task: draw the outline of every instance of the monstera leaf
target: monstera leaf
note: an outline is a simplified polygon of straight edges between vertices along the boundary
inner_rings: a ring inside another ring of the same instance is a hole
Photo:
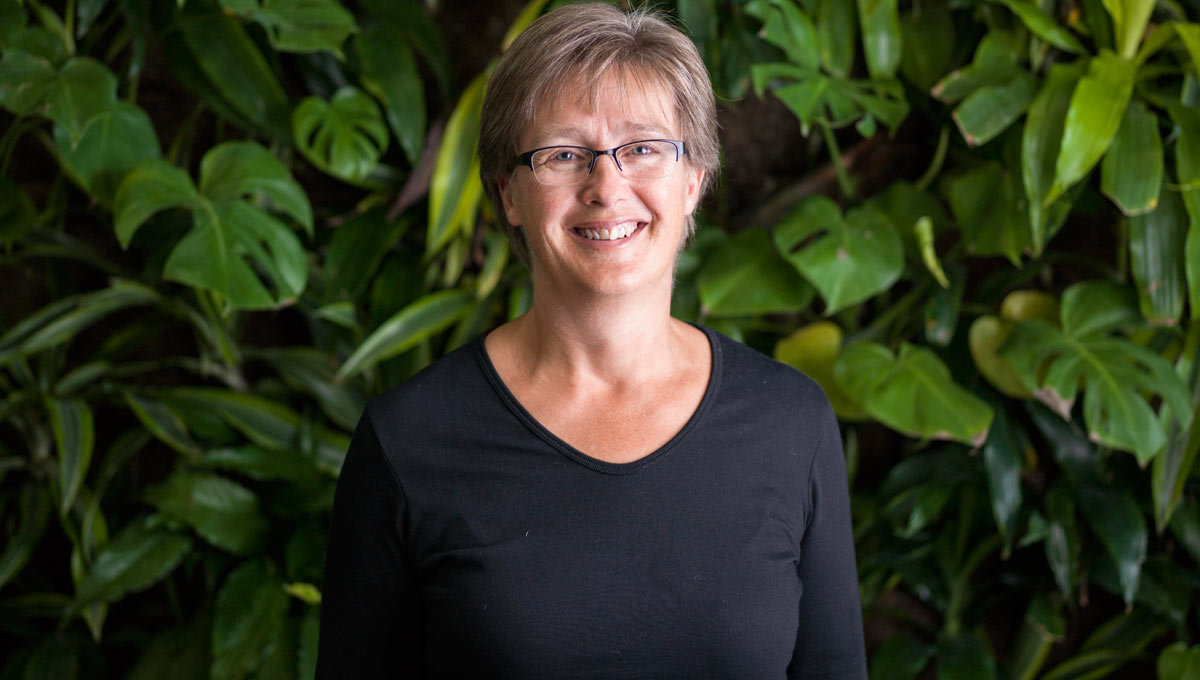
[[[899,278],[904,266],[903,249],[898,233],[887,217],[877,209],[869,207],[851,210],[844,218],[836,205],[828,198],[817,196],[804,200],[774,231],[775,244],[783,256],[818,289],[826,303],[826,313],[830,314],[867,299],[888,288]]]
[[[1069,416],[1082,384],[1084,418],[1091,440],[1111,447],[1132,451],[1144,465],[1166,444],[1165,431],[1147,397],[1155,394],[1168,402],[1176,414],[1191,414],[1187,388],[1166,360],[1142,346],[1112,335],[1111,331],[1140,318],[1132,292],[1116,283],[1089,280],[1072,286],[1062,295],[1061,330],[1040,319],[1031,319],[1016,326],[1001,352],[1023,384],[1064,418]]]
[[[88,191],[105,203],[111,203],[118,185],[125,174],[143,160],[160,157],[161,153],[158,139],[152,124],[145,111],[136,106],[122,102],[92,118],[77,139],[72,140],[69,130],[61,125],[55,127],[55,139],[62,163]]]
[[[72,142],[77,141],[92,117],[115,106],[117,81],[111,71],[99,61],[84,57],[69,59],[59,67],[50,59],[45,56],[14,48],[6,51],[0,65],[0,105],[18,115],[41,115],[55,122],[67,132]]]
[[[292,117],[294,141],[301,152],[320,169],[336,177],[350,181],[361,180],[375,167],[387,147],[389,139],[387,126],[374,100],[353,87],[343,87],[328,102],[316,96],[306,98],[295,110]]]
[[[175,247],[165,262],[164,277],[190,285],[211,289],[223,295],[231,306],[242,308],[266,308],[296,297],[307,284],[307,258],[304,248],[292,230],[247,197],[265,196],[278,208],[311,231],[313,219],[307,197],[282,164],[261,146],[250,142],[231,142],[214,147],[202,159],[198,189],[185,172],[157,158],[142,162],[127,175],[117,190],[114,208],[116,234],[126,248],[139,227],[156,212],[180,206],[192,212],[193,228]],[[256,273],[254,264],[266,273],[276,290],[271,293]]]
[[[954,382],[946,365],[931,351],[908,343],[903,344],[898,358],[882,345],[867,342],[853,345],[843,351],[834,366],[836,379],[848,396],[862,404],[869,415],[895,430],[914,436],[956,440],[979,447],[986,440],[993,413],[988,405]]]
[[[341,57],[341,46],[349,36],[357,30],[353,16],[336,0],[221,0],[222,7],[254,21],[264,28],[273,47],[283,52],[305,52],[328,51]]]

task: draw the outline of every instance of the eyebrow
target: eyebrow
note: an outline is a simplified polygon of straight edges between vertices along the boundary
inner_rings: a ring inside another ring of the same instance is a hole
[[[586,136],[586,132],[582,128],[570,127],[551,127],[540,132],[530,141],[536,148],[563,139],[580,139]],[[650,135],[646,138],[669,138],[673,133],[661,126],[653,123],[637,122],[629,121],[618,127],[625,134],[640,134]],[[629,141],[639,141],[634,138]]]

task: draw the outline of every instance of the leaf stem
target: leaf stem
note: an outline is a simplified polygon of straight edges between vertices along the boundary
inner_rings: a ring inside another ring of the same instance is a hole
[[[846,199],[852,199],[855,194],[853,182],[846,169],[843,161],[841,151],[832,128],[827,123],[817,122],[821,129],[838,181],[841,192]]]

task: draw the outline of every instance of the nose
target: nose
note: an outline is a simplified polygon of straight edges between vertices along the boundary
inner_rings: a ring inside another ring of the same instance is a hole
[[[628,181],[619,168],[615,156],[606,153],[607,158],[598,156],[588,177],[582,185],[583,200],[588,203],[605,204],[619,200],[621,192],[627,188]]]

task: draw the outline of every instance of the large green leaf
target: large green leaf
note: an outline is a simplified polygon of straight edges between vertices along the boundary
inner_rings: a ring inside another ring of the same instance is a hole
[[[1089,62],[1087,74],[1081,78],[1075,88],[1063,128],[1061,143],[1055,165],[1054,181],[1047,195],[1043,200],[1043,208],[1063,194],[1067,189],[1088,174],[1108,148],[1119,128],[1132,93],[1137,67],[1135,63],[1105,50]]]
[[[836,413],[843,419],[861,419],[866,415],[861,406],[848,397],[837,382],[834,373],[835,362],[841,350],[843,334],[839,326],[829,321],[818,321],[801,328],[776,343],[773,354],[775,358],[800,370],[820,384]]]
[[[25,28],[27,21],[27,14],[22,4],[16,0],[0,0],[0,50],[6,50],[12,46],[14,40]]]
[[[302,419],[300,415],[278,402],[258,396],[222,389],[194,387],[178,387],[162,394],[164,399],[179,405],[175,409],[187,421],[191,415],[197,414],[210,417],[214,414],[256,444],[293,459],[298,466],[316,465],[327,473],[337,474],[349,443],[347,436],[320,426],[312,427]]]
[[[158,439],[175,450],[192,457],[197,456],[200,452],[199,446],[192,438],[181,418],[169,406],[158,400],[138,395],[131,391],[125,391],[123,395],[127,404],[144,427]]]
[[[99,552],[77,590],[75,604],[79,607],[98,601],[116,602],[127,594],[143,590],[157,582],[170,573],[191,550],[193,543],[192,538],[161,528],[162,518],[151,515],[141,517],[128,525]]]
[[[869,677],[873,680],[912,680],[925,666],[937,650],[934,646],[923,642],[908,634],[901,634],[890,637],[877,648],[871,657]]]
[[[181,471],[176,471],[167,480],[148,489],[145,496],[165,515],[193,527],[198,534],[217,547],[238,554],[250,554],[259,545],[267,528],[267,522],[260,510],[258,498],[252,491],[233,481],[215,474]]]
[[[938,641],[938,655],[937,660],[938,680],[993,680],[998,677],[995,660],[982,641],[974,635],[960,634],[958,635],[943,635]]]
[[[921,92],[929,92],[942,77],[947,74],[955,63],[957,48],[956,33],[951,12],[947,6],[925,6],[918,12],[906,12],[901,18],[903,45],[900,73]],[[843,0],[826,0],[831,4],[848,7],[846,11],[853,13],[850,3]]]
[[[450,326],[469,310],[475,299],[472,292],[461,290],[448,290],[433,293],[414,302],[395,314],[372,332],[345,362],[337,372],[336,377],[339,381],[368,369],[388,358],[404,352],[430,336]]]
[[[1003,4],[1011,9],[1036,36],[1046,42],[1060,49],[1077,54],[1084,54],[1086,50],[1077,38],[1072,33],[1055,22],[1053,18],[1044,12],[1041,6],[1030,0],[998,0]]]
[[[117,81],[114,75],[104,64],[86,57],[71,58],[59,68],[45,58],[17,48],[6,51],[0,63],[0,105],[18,115],[42,115],[64,128],[70,140],[77,141],[92,117],[115,106]]]
[[[324,412],[333,422],[348,430],[352,430],[361,415],[366,399],[365,395],[355,386],[349,383],[338,383],[335,378],[337,363],[335,358],[313,348],[303,347],[262,349],[247,353],[248,358],[264,360],[295,390],[306,393],[315,398]]]
[[[931,91],[932,96],[946,103],[955,103],[981,87],[1000,85],[1010,81],[1023,71],[1019,63],[1021,58],[1022,42],[1015,34],[1005,31],[993,30],[982,38],[977,47],[971,64],[951,72],[934,85]]]
[[[292,114],[293,138],[298,149],[321,170],[336,177],[353,182],[365,178],[378,163],[389,142],[387,127],[374,100],[355,88],[347,86],[338,90],[329,102],[313,95],[302,101]]]
[[[228,107],[245,121],[276,140],[283,141],[290,139],[288,120],[291,107],[282,86],[261,52],[237,20],[209,1],[191,0],[175,18],[174,27],[181,38],[192,58],[186,60],[187,68],[196,69],[205,86],[220,98],[218,104]]]
[[[258,23],[264,28],[273,47],[282,52],[305,52],[328,51],[341,57],[341,46],[349,36],[357,30],[353,16],[336,0],[221,0],[221,4],[226,8]]]
[[[406,218],[389,221],[386,216],[387,210],[381,207],[363,213],[338,226],[334,232],[325,254],[326,290],[327,299],[355,299],[364,292],[384,259],[409,228],[413,221]]]
[[[383,103],[388,124],[410,163],[415,166],[423,150],[426,124],[425,97],[424,89],[412,50],[404,43],[405,29],[393,21],[377,21],[365,25],[361,33],[355,38],[354,47],[362,64],[364,87]]]
[[[1184,259],[1180,255],[1185,252],[1185,244],[1189,228],[1189,220],[1183,203],[1176,192],[1164,186],[1157,207],[1150,213],[1129,218],[1129,234],[1130,263],[1138,294],[1141,313],[1150,323],[1173,326],[1181,321],[1187,297]]]
[[[1200,319],[1200,111],[1180,106],[1172,106],[1171,116],[1179,132],[1175,153],[1177,179],[1190,221],[1190,227],[1185,247],[1186,275],[1191,303],[1190,319]],[[1196,26],[1197,49],[1200,50],[1200,26]]]
[[[1021,71],[1017,76],[1002,84],[984,86],[974,91],[957,106],[952,115],[965,141],[971,146],[982,145],[999,135],[1023,114],[1034,97],[1038,84],[1036,78]]]
[[[70,341],[77,333],[117,311],[135,306],[147,306],[161,303],[161,297],[152,289],[142,284],[118,279],[104,289],[95,292],[63,298],[50,304],[25,318],[0,337],[0,366],[16,358],[32,354]]]
[[[46,492],[37,484],[25,484],[19,492],[19,523],[6,539],[6,544],[0,556],[0,589],[25,567],[41,539],[50,515],[51,504]],[[12,510],[7,511],[12,517]]]
[[[447,123],[430,182],[429,197],[429,218],[426,242],[426,254],[433,254],[445,247],[456,234],[473,232],[476,209],[482,195],[482,185],[479,175],[479,163],[476,154],[484,89],[490,71],[486,71],[474,79],[463,93]]]
[[[195,620],[183,627],[158,632],[144,649],[125,680],[209,680],[210,613],[198,615]]]
[[[1126,110],[1122,123],[1102,164],[1102,191],[1127,215],[1140,215],[1154,210],[1158,203],[1164,168],[1164,159],[1162,143],[1158,128],[1158,117],[1139,101],[1133,101]]]
[[[880,344],[865,342],[852,345],[844,350],[835,365],[835,377],[848,395],[863,405],[869,415],[896,430],[917,437],[956,440],[979,447],[986,440],[993,413],[988,405],[954,382],[948,368],[933,352],[907,343],[903,344],[898,358]]]
[[[802,133],[807,135],[814,124],[822,124],[832,128],[840,128],[858,122],[877,120],[893,130],[906,118],[909,108],[901,84],[894,80],[882,81],[831,78],[812,68],[783,63],[761,63],[752,65],[751,74],[755,90],[761,96],[769,84],[778,98],[800,119]],[[788,81],[797,81],[792,84],[782,85]]]
[[[1151,15],[1156,4],[1156,0],[1103,0],[1103,4],[1111,16],[1117,45],[1117,51],[1122,57],[1131,58],[1135,55]]]
[[[815,25],[822,65],[827,72],[838,78],[846,78],[850,73],[854,63],[856,38],[858,31],[856,6],[845,0],[817,0],[815,13],[816,17]]]
[[[1031,241],[1034,253],[1040,253],[1047,237],[1049,216],[1045,208],[1054,185],[1056,164],[1063,138],[1064,129],[1074,90],[1082,74],[1078,63],[1068,64],[1053,64],[1040,90],[1029,107],[1022,138],[1022,175],[1031,232]]]
[[[155,212],[174,207],[187,207],[192,213],[193,229],[174,247],[164,266],[164,277],[191,285],[208,288],[220,293],[236,308],[262,308],[280,304],[299,295],[307,280],[307,253],[291,229],[242,197],[264,195],[277,207],[311,229],[311,209],[303,192],[284,168],[266,150],[253,143],[231,142],[212,148],[201,162],[199,192],[185,172],[158,159],[146,160],[131,171],[121,183],[114,202],[115,226],[121,244],[127,246],[137,229]],[[274,293],[268,290],[249,260],[263,270],[274,285]]]
[[[447,96],[453,83],[449,54],[442,38],[442,32],[434,22],[425,4],[416,0],[360,0],[359,5],[367,10],[368,18],[363,20],[365,34],[372,20],[383,21],[403,31],[404,41],[415,49],[430,68],[438,81],[440,91],[443,97]]]
[[[903,42],[899,19],[898,0],[858,0],[858,5],[863,47],[869,74],[876,79],[888,79],[893,77],[899,68]]]
[[[211,678],[215,680],[244,677],[257,669],[277,629],[283,625],[289,598],[283,589],[283,583],[264,560],[259,559],[244,563],[232,572],[222,586],[217,596],[212,631],[212,655]]]
[[[159,157],[161,153],[158,139],[149,117],[141,108],[122,102],[92,117],[77,140],[72,140],[66,127],[55,126],[55,141],[63,164],[82,184],[84,189],[107,205],[111,203],[121,179],[141,161]]]
[[[852,210],[843,217],[836,204],[828,198],[818,196],[805,199],[774,230],[774,242],[780,253],[818,289],[826,303],[826,314],[831,314],[846,307],[863,301],[889,288],[899,278],[904,266],[903,248],[898,233],[887,217],[877,209],[866,207]]]
[[[1008,664],[1009,676],[1015,680],[1033,680],[1041,669],[1052,647],[1063,640],[1066,630],[1066,623],[1061,612],[1061,599],[1053,597],[1053,592],[1043,591],[1035,595],[1027,608],[1021,628],[1017,635]]]
[[[715,253],[704,265],[697,278],[703,315],[732,316],[780,312],[792,312],[805,308],[813,298],[813,288],[778,254],[765,230],[751,228],[739,232],[715,248]]]
[[[782,49],[791,63],[813,69],[818,68],[821,60],[820,47],[815,27],[809,14],[799,7],[794,0],[778,0],[774,2],[751,4],[746,9],[764,22],[760,37]]]
[[[988,162],[946,181],[943,186],[968,252],[977,255],[1004,255],[1015,265],[1019,264],[1023,254],[1031,245],[1031,232],[1028,218],[1021,208],[1019,179],[998,163]]]
[[[1158,680],[1200,680],[1200,645],[1189,649],[1186,641],[1177,641],[1161,651],[1156,664]]]
[[[1016,536],[1018,515],[1022,506],[1022,495],[1020,475],[1024,458],[1024,450],[1028,443],[1023,437],[1023,432],[1015,427],[1004,412],[1000,411],[996,415],[982,451],[994,518],[1005,546],[1005,555],[1009,552]]]
[[[71,508],[89,470],[95,442],[94,414],[85,402],[75,399],[48,398],[46,402],[58,454],[59,513],[65,516]]]
[[[1092,281],[1074,285],[1064,294],[1062,310],[1062,331],[1038,319],[1026,321],[1016,327],[1001,353],[1027,387],[1063,417],[1068,418],[1082,382],[1084,394],[1084,418],[1091,438],[1108,446],[1134,452],[1144,464],[1158,453],[1166,442],[1163,428],[1145,395],[1159,395],[1169,402],[1176,414],[1190,414],[1189,400],[1186,388],[1169,363],[1144,347],[1111,335],[1109,331],[1136,315],[1129,291],[1115,284]]]

